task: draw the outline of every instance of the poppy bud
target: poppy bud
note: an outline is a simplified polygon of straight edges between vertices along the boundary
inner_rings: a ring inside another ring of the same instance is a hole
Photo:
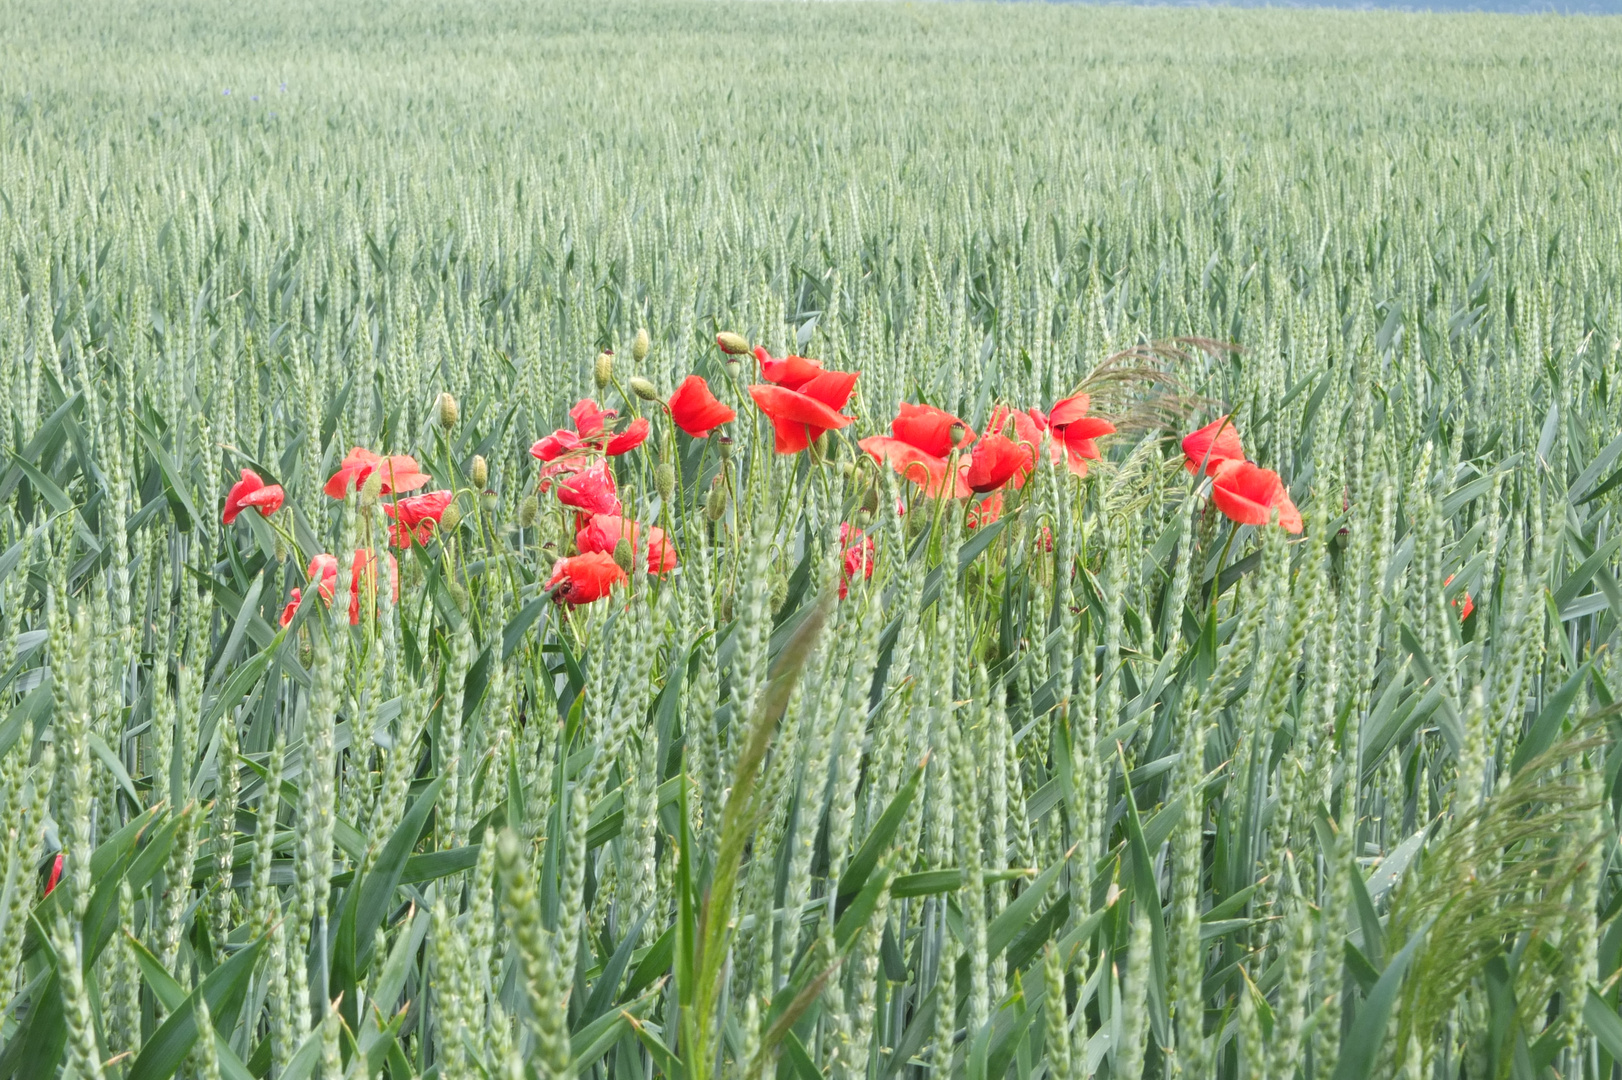
[[[382,493],[383,476],[381,472],[374,469],[363,483],[360,493],[362,504],[369,507],[375,505]]]
[[[535,523],[539,512],[538,498],[533,494],[526,497],[522,503],[519,512],[519,523],[521,528],[529,528]]]
[[[460,612],[466,615],[469,605],[469,598],[466,588],[461,582],[453,580],[448,583],[448,591]]]
[[[471,478],[474,487],[482,489],[488,484],[488,463],[482,455],[475,455],[472,460],[471,467]]]
[[[437,419],[442,428],[448,431],[457,425],[459,418],[459,409],[458,404],[454,396],[448,392],[443,392],[438,399],[437,410]]]
[[[480,497],[480,506],[482,511],[487,514],[493,514],[497,509],[499,505],[499,496],[494,490],[485,490]]]
[[[594,375],[595,384],[599,390],[605,388],[612,379],[613,359],[613,354],[611,350],[604,350],[598,354],[595,362]]]
[[[726,503],[724,490],[717,481],[707,498],[705,510],[708,518],[712,521],[718,521],[725,515]]]
[[[452,503],[444,509],[440,519],[440,529],[447,532],[454,532],[462,521],[462,516],[456,504]]]
[[[655,477],[656,489],[662,502],[668,502],[673,494],[676,480],[674,467],[669,463],[660,463],[656,470]]]
[[[879,503],[879,498],[878,491],[876,486],[870,486],[864,496],[861,508],[864,512],[871,514],[876,513]]]
[[[650,337],[647,328],[643,327],[638,329],[632,348],[633,360],[639,363],[647,357],[651,347]]]
[[[740,355],[750,352],[749,343],[745,338],[735,332],[724,332],[717,334],[716,341],[719,348],[725,353],[732,355]]]
[[[648,401],[659,401],[660,397],[656,388],[652,382],[642,377],[632,377],[629,381],[630,389],[639,397]]]
[[[613,552],[613,558],[616,565],[623,571],[629,574],[634,566],[634,557],[631,543],[628,538],[622,535],[616,543]]]

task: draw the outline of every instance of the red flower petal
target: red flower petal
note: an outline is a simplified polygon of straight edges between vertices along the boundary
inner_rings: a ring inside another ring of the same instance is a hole
[[[759,409],[772,421],[776,435],[775,446],[777,453],[793,453],[804,449],[825,430],[842,428],[852,423],[852,418],[838,413],[818,399],[778,386],[756,384],[748,388]]]
[[[572,451],[580,448],[583,444],[581,438],[576,432],[566,429],[559,429],[537,441],[530,448],[530,455],[544,462],[550,462]]]
[[[589,513],[617,515],[621,509],[612,475],[605,462],[599,462],[592,467],[576,472],[558,485],[558,498],[561,503]]]
[[[1185,457],[1185,468],[1192,473],[1197,471],[1203,466],[1207,475],[1214,475],[1219,464],[1226,460],[1244,461],[1244,452],[1239,433],[1229,421],[1229,417],[1225,415],[1185,437],[1181,444]]]
[[[972,492],[983,493],[999,489],[1012,480],[1021,469],[1030,467],[1031,453],[1004,436],[992,432],[981,436],[974,446],[970,460],[963,477],[964,483]]]
[[[609,456],[616,456],[626,453],[642,444],[649,435],[650,423],[647,418],[635,418],[625,430],[613,436],[606,444],[605,453]]]
[[[608,595],[614,585],[624,583],[629,579],[608,553],[592,552],[558,560],[547,583],[548,588],[556,587],[553,596],[555,601],[577,605],[591,603]]]
[[[704,438],[717,427],[735,419],[736,412],[716,399],[701,376],[689,375],[671,396],[667,404],[673,420],[679,428],[694,437]]]
[[[593,399],[587,398],[579,401],[568,411],[579,435],[583,437],[591,437],[599,434],[603,431],[607,419],[618,415],[615,410],[602,410]]]
[[[954,447],[962,447],[974,441],[975,432],[958,417],[936,407],[903,402],[900,406],[898,414],[891,426],[894,436],[933,457],[944,459]],[[954,443],[950,434],[954,425],[961,425],[962,433]]]
[[[822,373],[821,363],[813,359],[791,355],[778,359],[772,358],[765,348],[756,346],[754,353],[761,366],[762,375],[767,381],[795,391]]]

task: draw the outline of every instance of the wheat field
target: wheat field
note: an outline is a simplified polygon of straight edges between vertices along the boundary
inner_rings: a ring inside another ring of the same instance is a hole
[[[1622,20],[972,4],[271,2],[1,3],[0,44],[0,1079],[985,1080],[1614,1078],[1622,1060],[1621,708],[1622,512]]]

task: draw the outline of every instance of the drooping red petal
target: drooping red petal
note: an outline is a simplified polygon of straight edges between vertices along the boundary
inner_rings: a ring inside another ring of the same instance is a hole
[[[244,499],[265,487],[261,477],[251,469],[243,468],[238,482],[229,489],[222,514],[222,523],[228,525],[234,522],[243,507],[249,505]]]
[[[455,494],[448,490],[441,490],[382,504],[385,514],[396,519],[405,527],[412,528],[429,521],[436,523],[440,521],[444,512],[453,500]]]
[[[974,445],[969,463],[964,475],[964,482],[971,491],[981,493],[997,490],[1009,482],[1023,468],[1028,468],[1031,460],[1030,452],[1002,435],[992,432],[981,436]]]
[[[302,590],[296,587],[291,590],[290,598],[280,615],[279,624],[284,628],[290,624],[296,613],[302,599]]]
[[[666,402],[673,420],[679,428],[694,437],[704,438],[717,427],[736,418],[736,412],[716,399],[701,376],[689,375]]]
[[[838,413],[819,400],[780,386],[755,384],[748,388],[759,409],[772,421],[776,435],[775,446],[777,453],[793,453],[804,449],[824,431],[843,428],[852,422],[852,418]]]
[[[755,355],[760,364],[762,375],[767,381],[795,391],[822,373],[821,363],[813,359],[792,355],[781,358],[772,358],[764,347],[756,346]]]
[[[944,459],[953,448],[967,445],[975,439],[975,432],[957,416],[935,407],[904,402],[900,405],[898,414],[891,426],[894,437],[915,447],[931,457]],[[954,425],[961,425],[962,433],[954,443],[951,435]]]
[[[284,503],[285,494],[281,485],[267,485],[242,496],[241,507],[253,507],[259,511],[261,515],[267,517],[276,513]]]
[[[1302,528],[1301,518],[1278,474],[1247,461],[1225,460],[1217,470],[1213,478],[1212,498],[1219,509],[1235,523],[1257,526],[1269,524],[1276,509],[1279,516],[1279,524],[1289,532],[1298,534]]]
[[[565,454],[580,448],[583,444],[579,435],[570,429],[557,429],[553,433],[538,440],[530,448],[530,454],[543,462],[551,462]]]
[[[1227,460],[1244,461],[1244,452],[1239,433],[1229,421],[1229,416],[1225,415],[1187,436],[1180,442],[1185,458],[1185,468],[1192,473],[1201,469],[1202,464],[1207,475],[1214,475],[1220,463]]]
[[[614,585],[628,582],[628,577],[607,553],[592,552],[558,560],[547,583],[548,588],[557,587],[553,593],[554,601],[576,605],[590,603],[607,596]]]
[[[431,481],[432,477],[420,471],[418,464],[414,458],[408,455],[395,455],[381,460],[376,467],[382,472],[383,480],[381,494],[396,494],[415,490],[424,486]]]
[[[843,408],[848,401],[860,372],[830,371],[822,372],[798,388],[798,392],[814,399],[837,411]]]
[[[936,497],[944,487],[948,465],[946,459],[928,454],[909,442],[888,436],[869,436],[858,441],[859,446],[878,461],[890,464],[903,478],[910,480],[921,487],[927,496]]]
[[[320,553],[313,557],[307,568],[306,576],[309,581],[317,583],[318,592],[324,601],[330,604],[335,593],[338,567],[336,558],[332,554]]]
[[[607,420],[617,415],[617,411],[601,409],[593,399],[588,398],[579,400],[568,412],[579,435],[588,438],[599,434],[603,431]]]
[[[610,438],[606,445],[604,452],[609,456],[619,456],[639,446],[648,438],[651,424],[647,418],[640,417],[633,420],[626,429]]]
[[[1073,423],[1085,417],[1090,407],[1090,398],[1088,394],[1080,393],[1056,402],[1047,417],[1048,424],[1053,427]]]
[[[599,461],[596,465],[573,474],[558,485],[558,498],[561,503],[589,513],[618,515],[620,506],[612,476],[605,462]]]

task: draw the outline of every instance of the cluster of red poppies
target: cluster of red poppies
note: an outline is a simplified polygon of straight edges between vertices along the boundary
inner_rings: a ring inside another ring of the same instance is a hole
[[[555,600],[576,605],[590,603],[607,595],[614,586],[628,580],[626,573],[612,555],[622,537],[631,546],[633,558],[646,557],[648,573],[661,574],[672,570],[679,564],[674,548],[661,528],[644,526],[624,516],[612,471],[606,459],[630,452],[645,441],[651,428],[647,418],[636,417],[618,431],[610,430],[618,412],[601,408],[593,399],[581,399],[569,412],[574,429],[559,429],[534,443],[529,453],[542,462],[540,491],[544,494],[555,490],[559,502],[575,511],[577,554],[557,560],[547,584]]]
[[[1255,526],[1270,524],[1276,512],[1278,524],[1290,533],[1301,533],[1303,526],[1302,518],[1279,474],[1247,461],[1240,436],[1229,416],[1225,415],[1182,439],[1186,470],[1192,473],[1203,471],[1212,478],[1211,500],[1223,514],[1236,523]]]

